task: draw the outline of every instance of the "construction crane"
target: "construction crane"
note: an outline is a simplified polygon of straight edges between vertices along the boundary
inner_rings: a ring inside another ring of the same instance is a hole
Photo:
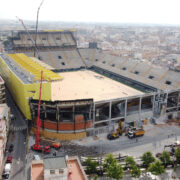
[[[41,97],[42,91],[42,83],[43,75],[43,71],[41,71],[41,75],[40,88],[39,96],[38,111],[38,115],[36,121],[36,139],[35,143],[32,147],[32,150],[36,151],[41,152],[49,153],[51,150],[50,146],[47,146],[43,147],[43,146],[39,144],[40,128],[41,126],[40,113]]]

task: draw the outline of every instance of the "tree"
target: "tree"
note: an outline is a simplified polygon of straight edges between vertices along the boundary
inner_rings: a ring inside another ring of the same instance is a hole
[[[118,165],[117,161],[112,154],[108,154],[105,159],[103,166],[104,169],[107,174],[108,177],[113,178],[119,180],[117,179],[122,179],[124,174],[123,173],[123,169],[121,165]]]
[[[177,163],[180,163],[180,147],[178,147],[175,152],[175,155]]]
[[[136,163],[133,157],[131,156],[127,156],[125,160],[126,164],[126,168],[131,168],[133,165],[134,167]]]
[[[108,153],[104,161],[103,166],[103,168],[106,172],[106,170],[109,166],[115,162],[116,162],[118,161],[114,158],[113,154],[110,153],[109,155]]]
[[[166,167],[169,163],[170,165],[171,160],[170,159],[170,153],[167,151],[163,151],[163,152],[160,157],[160,159],[165,166]]]
[[[135,178],[139,178],[141,174],[141,172],[140,168],[134,165],[131,167],[131,176]]]
[[[114,162],[107,168],[106,169],[107,176],[114,179],[118,180],[123,178],[123,174],[124,175],[122,166],[117,164],[117,162],[118,161]]]
[[[97,162],[92,160],[93,159],[89,157],[86,161],[87,170],[86,168],[87,175],[88,174],[93,174],[97,172],[97,168],[98,164]]]
[[[165,170],[164,166],[163,166],[161,161],[158,160],[153,163],[151,164],[150,165],[148,169],[148,172],[149,170],[152,174],[156,175],[159,175],[165,172]]]
[[[155,161],[155,159],[151,152],[147,151],[149,152],[145,152],[141,158],[143,162],[143,164],[147,169],[151,163]]]

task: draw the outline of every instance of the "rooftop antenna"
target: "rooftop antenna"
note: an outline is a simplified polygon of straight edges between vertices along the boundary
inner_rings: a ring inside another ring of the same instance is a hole
[[[38,8],[37,13],[36,26],[35,40],[35,44],[34,48],[35,46],[34,51],[34,58],[36,55],[36,46],[37,48],[36,44],[37,38],[38,26],[39,12],[42,5],[44,1],[45,0],[42,0]]]

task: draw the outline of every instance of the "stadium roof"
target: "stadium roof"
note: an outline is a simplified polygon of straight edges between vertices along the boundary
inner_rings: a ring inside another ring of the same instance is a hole
[[[31,73],[33,75],[34,75],[36,80],[40,80],[41,78],[41,71],[43,71],[43,80],[52,81],[56,80],[60,80],[63,79],[61,76],[45,68],[34,61],[30,58],[25,55],[26,54],[19,53],[17,54],[9,54],[10,59],[11,58],[23,68],[27,71]]]

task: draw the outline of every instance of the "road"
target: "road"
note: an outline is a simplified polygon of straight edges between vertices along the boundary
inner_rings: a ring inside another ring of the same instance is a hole
[[[25,171],[26,161],[25,156],[26,158],[26,139],[27,131],[25,130],[18,130],[13,133],[11,130],[10,132],[7,144],[8,147],[11,144],[15,145],[14,146],[14,150],[12,153],[8,153],[8,155],[12,155],[13,157],[12,169],[11,172],[9,180],[23,180],[25,176]],[[7,100],[6,102],[10,108],[11,113],[14,114],[15,119],[12,123],[13,127],[24,127],[26,126],[26,122],[24,117],[19,110],[14,102],[12,97],[10,93],[6,89],[6,96]]]
[[[103,155],[105,153],[109,153],[114,152],[118,153],[118,152],[124,155],[132,155],[136,157],[140,156],[145,152],[149,150],[155,153],[163,151],[164,145],[171,144],[177,140],[180,140],[180,127],[175,125],[169,126],[170,125],[165,125],[161,127],[153,126],[149,129],[148,129],[143,137],[140,137],[136,139],[129,139],[125,136],[121,136],[121,137],[115,140],[107,140],[107,134],[103,134],[99,135],[98,136],[97,140],[94,140],[93,137],[89,137],[84,139],[80,141],[73,141],[73,143],[80,145],[89,147],[93,147],[95,150],[101,154],[102,151]]]

